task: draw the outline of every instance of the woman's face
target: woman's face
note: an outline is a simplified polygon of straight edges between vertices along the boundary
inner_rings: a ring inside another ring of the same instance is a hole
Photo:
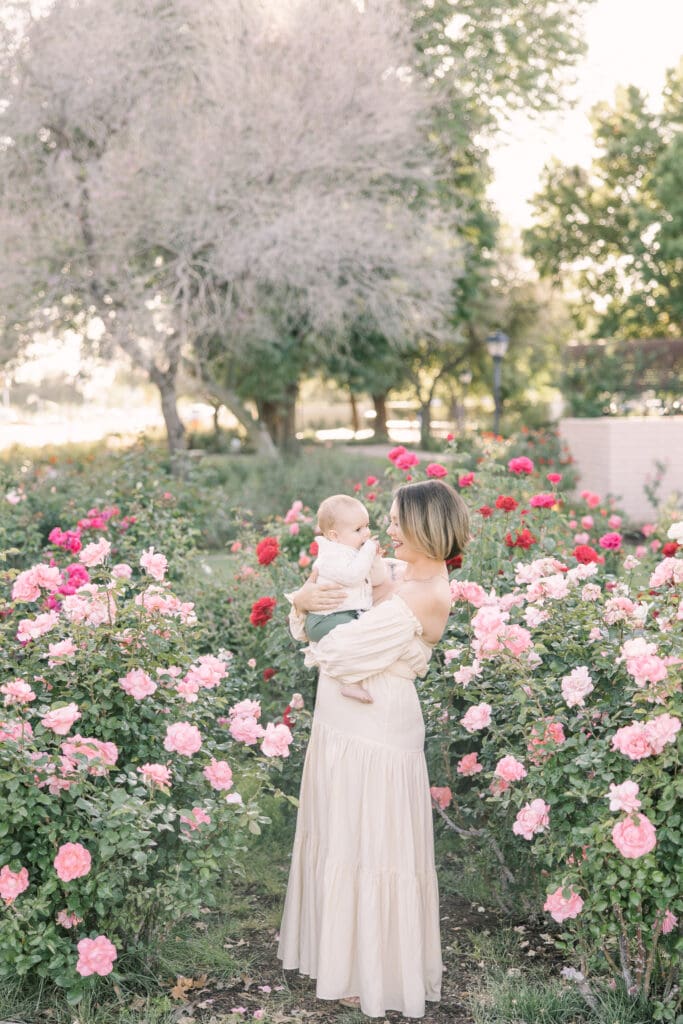
[[[409,562],[419,553],[416,550],[404,536],[399,524],[397,503],[395,500],[390,508],[389,517],[389,524],[387,528],[387,533],[393,545],[395,555],[398,559]]]

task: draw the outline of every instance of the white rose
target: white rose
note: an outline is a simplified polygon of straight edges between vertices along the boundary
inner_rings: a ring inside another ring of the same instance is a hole
[[[672,524],[667,532],[667,536],[669,539],[679,543],[683,542],[683,520],[681,520]]]

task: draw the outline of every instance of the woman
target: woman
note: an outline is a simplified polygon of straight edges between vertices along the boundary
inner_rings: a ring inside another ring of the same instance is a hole
[[[317,996],[357,1006],[368,1016],[384,1016],[387,1009],[422,1018],[426,1000],[439,1001],[441,980],[438,892],[434,861],[431,805],[424,749],[424,725],[413,680],[426,673],[432,648],[442,636],[451,606],[446,560],[461,553],[470,535],[467,509],[459,495],[443,481],[433,480],[400,487],[391,508],[388,530],[396,558],[389,581],[371,609],[355,621],[339,626],[305,652],[307,663],[319,666],[320,674],[312,731],[303,774],[295,840],[278,952],[284,966],[317,979]],[[291,596],[293,607],[290,621],[294,637],[305,639],[302,624],[308,611],[324,612],[340,601],[339,587],[308,582]],[[340,686],[363,680],[374,702],[366,704],[343,697]]]

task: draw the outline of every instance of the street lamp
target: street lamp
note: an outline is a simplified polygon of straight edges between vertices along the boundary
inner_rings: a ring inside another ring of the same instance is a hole
[[[501,409],[500,385],[501,381],[501,364],[507,350],[509,343],[509,337],[503,332],[499,330],[489,335],[486,339],[487,350],[493,361],[494,371],[493,385],[494,395],[494,434],[498,434]]]

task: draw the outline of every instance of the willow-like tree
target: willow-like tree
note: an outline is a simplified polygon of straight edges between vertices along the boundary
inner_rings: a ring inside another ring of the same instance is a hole
[[[452,239],[442,231],[428,201],[417,211],[396,192],[397,179],[429,191],[430,170],[421,126],[429,105],[426,93],[409,67],[412,43],[407,12],[393,0],[225,0],[219,5],[173,0],[56,0],[37,18],[30,18],[28,0],[12,5],[11,44],[5,48],[0,80],[2,157],[0,168],[0,299],[12,337],[27,337],[27,325],[41,318],[50,322],[57,338],[63,324],[97,322],[102,345],[123,350],[158,386],[172,450],[182,446],[184,430],[175,408],[178,373],[183,360],[215,386],[204,342],[220,346],[234,361],[248,360],[256,338],[267,335],[269,316],[260,303],[263,294],[287,296],[304,314],[312,336],[324,337],[359,306],[383,323],[389,336],[439,328],[447,304],[453,269]],[[263,448],[273,447],[269,434],[251,418],[230,379],[219,394]]]

